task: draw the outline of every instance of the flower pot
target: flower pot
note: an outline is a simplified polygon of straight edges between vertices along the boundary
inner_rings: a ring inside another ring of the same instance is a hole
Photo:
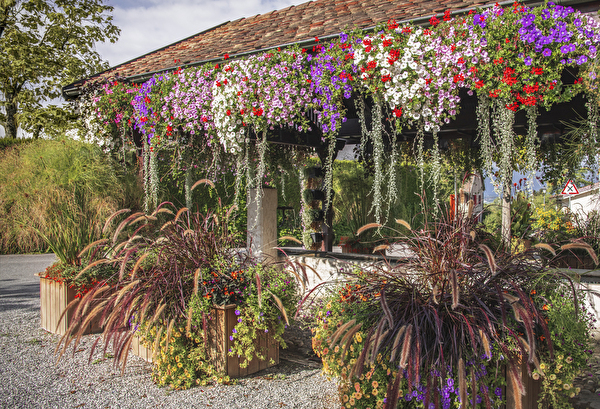
[[[321,190],[317,189],[307,189],[303,191],[304,199],[304,200],[309,203],[315,201],[321,201],[325,200],[325,192]]]
[[[324,220],[324,211],[320,209],[309,209],[308,211],[312,222],[323,222]]]
[[[320,167],[307,167],[309,168],[305,168],[305,177],[314,179],[317,178],[322,178],[324,175],[323,169]]]
[[[244,361],[244,357],[231,357],[228,353],[229,349],[236,341],[229,338],[237,322],[235,311],[238,305],[233,304],[224,306],[214,306],[209,316],[207,325],[208,345],[208,354],[215,369],[231,377],[242,377],[279,364],[279,344],[270,333],[261,333],[255,341],[255,348],[264,355],[265,361],[254,357],[244,369],[240,366]],[[152,363],[153,349],[145,346],[140,341],[139,337],[135,336],[131,345],[133,354],[141,357],[147,361]]]
[[[319,243],[323,241],[323,234],[319,232],[315,233],[310,233],[313,243]]]
[[[69,287],[64,283],[60,283],[56,281],[37,274],[40,279],[40,301],[41,307],[40,311],[41,319],[41,327],[48,332],[64,335],[74,314],[75,307],[68,311],[59,323],[59,320],[63,312],[69,303],[74,300],[77,293],[75,289]],[[85,330],[83,334],[97,333],[102,332],[99,322],[99,317],[91,322]]]

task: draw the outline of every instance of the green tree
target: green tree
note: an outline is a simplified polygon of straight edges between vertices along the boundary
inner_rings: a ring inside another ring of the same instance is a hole
[[[95,42],[116,41],[120,31],[112,22],[112,7],[102,4],[102,0],[0,0],[0,125],[5,128],[6,137],[15,138],[19,127],[37,137],[43,131],[50,134],[65,128],[69,120],[74,118],[72,107],[50,106],[49,102],[61,96],[61,88],[80,79],[95,74],[108,66],[94,49]]]

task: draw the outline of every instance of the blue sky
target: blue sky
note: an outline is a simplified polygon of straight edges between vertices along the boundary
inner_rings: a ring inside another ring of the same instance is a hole
[[[113,66],[129,60],[215,26],[224,22],[266,13],[293,5],[303,4],[308,0],[165,0],[106,0],[105,3],[114,7],[113,16],[115,25],[121,29],[121,36],[116,44],[107,43],[97,44],[96,49],[101,55],[106,60]]]

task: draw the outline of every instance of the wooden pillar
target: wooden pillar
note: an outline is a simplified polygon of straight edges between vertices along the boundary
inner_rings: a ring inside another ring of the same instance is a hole
[[[250,189],[248,193],[247,210],[247,246],[255,256],[277,257],[277,251],[275,248],[277,245],[277,210],[278,202],[277,189],[268,188],[264,188],[260,190],[260,200],[257,200],[257,189]]]

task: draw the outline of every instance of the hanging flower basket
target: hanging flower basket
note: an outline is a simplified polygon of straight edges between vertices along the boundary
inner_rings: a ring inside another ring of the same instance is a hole
[[[326,193],[321,190],[313,189],[306,189],[303,194],[304,196],[305,201],[309,203],[315,201],[321,201],[325,200],[325,194]]]
[[[323,234],[318,232],[314,233],[310,233],[311,238],[314,244],[315,243],[319,243],[323,241]]]
[[[315,179],[319,178],[322,178],[324,175],[323,169],[320,167],[306,167],[304,171],[306,179],[307,178]]]

